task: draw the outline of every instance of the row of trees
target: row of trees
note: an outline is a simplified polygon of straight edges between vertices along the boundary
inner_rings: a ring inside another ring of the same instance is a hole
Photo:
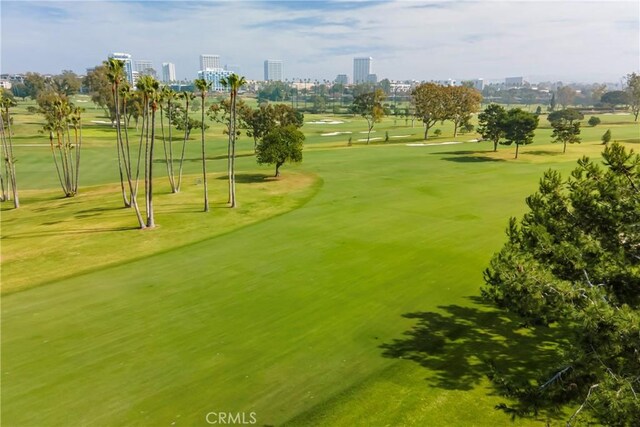
[[[13,154],[12,134],[11,129],[12,119],[10,115],[10,108],[17,106],[13,98],[2,92],[0,94],[0,137],[3,156],[3,160],[0,164],[2,167],[0,170],[0,200],[2,202],[13,199],[14,208],[18,208],[20,204],[19,200],[15,169],[15,158]]]
[[[237,207],[236,186],[236,142],[243,130],[254,139],[258,162],[276,164],[276,175],[284,161],[301,161],[303,134],[296,129],[303,124],[302,115],[283,105],[272,106],[264,104],[254,111],[238,99],[238,91],[246,82],[244,78],[234,74],[222,80],[222,84],[229,89],[229,98],[213,104],[206,108],[206,98],[210,89],[210,83],[203,79],[195,80],[195,87],[200,98],[200,120],[196,121],[189,116],[189,104],[194,102],[195,94],[187,92],[177,94],[168,87],[160,88],[159,84],[152,76],[144,75],[137,82],[135,92],[124,79],[123,62],[110,58],[103,66],[111,89],[111,96],[104,99],[106,108],[113,113],[116,132],[116,143],[121,189],[124,206],[134,208],[140,228],[151,228],[155,226],[153,203],[153,165],[156,139],[162,140],[165,164],[172,193],[180,192],[186,143],[192,130],[199,125],[201,133],[201,153],[204,211],[209,212],[209,201],[206,156],[206,118],[224,124],[224,132],[228,137],[227,151],[228,195],[229,207]],[[128,114],[127,109],[131,98],[140,98],[142,109],[138,146],[132,149],[130,142]],[[183,130],[182,146],[179,157],[177,174],[174,168],[173,127]],[[138,183],[141,170],[144,174],[145,219],[137,203]],[[160,134],[158,139],[157,117],[160,123]],[[166,133],[164,121],[165,116],[168,120]],[[296,150],[290,151],[291,146],[295,146]],[[103,88],[96,91],[104,93]]]
[[[412,92],[412,101],[415,111],[415,115],[423,124],[425,129],[424,138],[427,141],[429,130],[438,122],[443,122],[450,119],[454,124],[454,137],[457,136],[458,130],[469,122],[471,115],[479,110],[482,99],[482,95],[476,90],[472,88],[464,86],[444,86],[433,83],[423,83],[415,88]]]

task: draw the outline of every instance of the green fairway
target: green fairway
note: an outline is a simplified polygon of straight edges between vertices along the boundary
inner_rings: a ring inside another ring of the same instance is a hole
[[[552,166],[567,175],[581,155],[600,156],[599,138],[607,128],[630,148],[638,147],[639,129],[630,116],[602,116],[603,124],[583,130],[583,144],[567,147],[548,143],[551,131],[544,117],[535,144],[521,148],[519,160],[512,160],[515,147],[502,147],[492,154],[490,142],[470,142],[476,133],[452,138],[449,124],[442,125],[443,136],[428,142],[463,142],[451,145],[407,146],[422,141],[422,126],[388,118],[374,128],[376,138],[389,133],[391,143],[364,144],[366,125],[358,117],[326,115],[306,115],[305,122],[340,121],[334,124],[304,124],[306,139],[303,164],[283,166],[281,180],[268,179],[274,168],[256,165],[249,138],[242,137],[237,167],[239,210],[226,210],[225,139],[218,125],[208,131],[212,211],[206,214],[202,211],[197,144],[190,142],[184,192],[168,195],[163,162],[157,162],[158,197],[156,230],[136,231],[133,212],[120,208],[113,131],[108,125],[89,124],[80,181],[86,185],[75,199],[60,199],[45,137],[36,134],[35,115],[16,118],[17,170],[23,206],[14,212],[6,202],[2,214],[2,421],[5,426],[70,425],[205,425],[208,412],[256,412],[257,425],[510,425],[510,418],[493,408],[504,399],[495,393],[485,375],[488,360],[515,373],[539,369],[555,358],[554,343],[563,338],[554,330],[531,332],[478,300],[483,271],[493,253],[501,247],[508,218],[525,212],[524,198],[535,191],[542,172]],[[543,420],[518,420],[514,425],[545,425]],[[87,120],[104,120],[99,110],[90,110]],[[534,351],[543,355],[531,361]]]

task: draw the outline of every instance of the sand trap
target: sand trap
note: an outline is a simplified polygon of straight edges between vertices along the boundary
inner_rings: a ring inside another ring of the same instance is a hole
[[[384,139],[380,137],[375,137],[377,138],[370,138],[369,141],[380,140]],[[366,142],[368,140],[365,138],[363,139],[359,139],[356,141],[360,142],[364,142],[362,141]]]
[[[631,113],[625,113],[619,112],[621,113],[603,113],[603,115],[631,115]]]
[[[48,143],[43,143],[41,144],[12,144],[13,147],[45,147],[50,148],[50,144]],[[54,145],[56,145],[55,143]]]
[[[432,146],[445,145],[462,144],[462,142],[456,141],[448,141],[450,142],[432,143],[420,143],[406,144],[406,146]]]
[[[92,120],[91,122],[93,123],[100,124],[107,124],[112,125],[112,122],[110,121],[93,120]]]
[[[358,133],[362,134],[366,134],[370,132],[367,131],[362,131]],[[376,131],[374,130],[372,130],[371,133],[376,133]]]
[[[466,141],[468,142],[479,142],[479,140],[477,139],[472,139],[470,140]]]
[[[345,123],[343,121],[329,120],[320,120],[322,121],[317,121],[305,122],[308,124],[341,124]]]
[[[398,135],[396,136],[391,136],[391,138],[407,138],[413,135]]]
[[[86,103],[90,101],[85,100],[77,100],[74,102],[81,103]]]
[[[349,131],[346,131],[342,132],[336,132],[324,133],[320,135],[322,136],[335,136],[343,134],[349,134],[353,133]]]

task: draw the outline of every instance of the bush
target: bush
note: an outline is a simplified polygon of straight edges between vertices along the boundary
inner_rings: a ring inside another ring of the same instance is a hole
[[[434,131],[434,135],[437,137],[441,136],[442,132],[440,129],[435,129]]]
[[[588,124],[593,127],[594,127],[602,122],[601,121],[600,118],[593,116],[592,115],[588,121]]]

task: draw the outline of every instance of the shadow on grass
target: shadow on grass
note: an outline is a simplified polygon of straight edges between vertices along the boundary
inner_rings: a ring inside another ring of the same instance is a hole
[[[229,157],[225,154],[226,155],[208,156],[205,158],[208,160],[225,160]],[[243,153],[239,154],[236,154],[235,158],[252,157],[256,155],[253,153]],[[201,162],[203,158],[199,157],[200,158],[185,158],[183,162]],[[155,159],[153,163],[165,163],[164,157],[159,159]],[[177,160],[174,155],[174,164],[179,164],[179,157]]]
[[[264,174],[259,174],[236,174],[236,183],[250,183],[267,182],[271,182],[279,180],[272,175]],[[215,178],[221,180],[226,180],[229,178],[226,175]]]
[[[540,156],[560,156],[564,154],[566,154],[559,151],[539,150],[534,150],[528,151],[522,151],[521,154],[535,155]]]
[[[464,150],[460,151],[437,152],[429,154],[436,155],[451,155],[455,157],[443,157],[442,160],[461,163],[469,163],[492,162],[504,162],[505,160],[500,158],[496,158],[487,156],[494,152],[491,150]]]
[[[136,225],[131,227],[116,227],[94,228],[87,228],[72,230],[61,230],[49,231],[43,230],[35,232],[10,234],[2,236],[1,239],[3,240],[40,237],[43,236],[53,236],[76,235],[100,233],[107,232],[122,231],[141,230]],[[47,223],[43,223],[43,225],[48,225]]]
[[[555,367],[560,359],[557,344],[564,342],[562,332],[556,328],[540,327],[524,330],[518,320],[492,308],[479,297],[471,297],[473,304],[469,306],[448,305],[438,307],[439,312],[417,312],[404,314],[403,317],[416,320],[416,324],[400,338],[380,346],[384,357],[410,360],[431,371],[426,379],[431,386],[452,390],[470,390],[478,386],[498,370],[504,378],[531,380],[541,378]],[[492,394],[504,395],[504,391],[494,386]],[[556,414],[544,414],[556,418]]]

